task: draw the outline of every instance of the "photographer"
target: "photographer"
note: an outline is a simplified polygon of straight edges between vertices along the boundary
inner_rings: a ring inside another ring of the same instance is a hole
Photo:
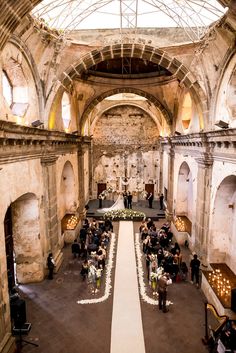
[[[164,314],[165,313],[169,311],[168,310],[166,307],[167,293],[167,286],[172,283],[172,280],[170,278],[169,273],[166,273],[166,272],[160,277],[159,282],[158,290],[159,298],[159,310],[162,310]]]

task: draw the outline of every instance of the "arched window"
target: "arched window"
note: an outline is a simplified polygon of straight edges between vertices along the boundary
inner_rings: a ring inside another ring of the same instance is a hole
[[[187,93],[184,98],[182,108],[182,113],[181,118],[182,116],[182,122],[183,128],[184,130],[188,129],[192,118],[192,101],[191,97],[189,93]]]
[[[69,95],[65,92],[64,91],[62,98],[62,103],[61,101],[62,109],[62,118],[65,130],[68,130],[69,128],[70,123],[71,119],[71,110],[70,99]]]
[[[6,101],[9,106],[10,108],[13,102],[13,88],[11,83],[10,80],[4,70],[2,73],[2,83],[3,97],[4,97]]]

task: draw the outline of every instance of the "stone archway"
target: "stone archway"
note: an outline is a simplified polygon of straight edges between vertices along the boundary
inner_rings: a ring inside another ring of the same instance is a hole
[[[147,92],[137,89],[133,87],[132,88],[126,87],[122,87],[124,88],[119,88],[111,90],[102,94],[94,99],[85,110],[81,118],[80,127],[80,131],[83,133],[85,123],[89,116],[89,115],[96,106],[106,98],[115,95],[119,93],[133,93],[137,95],[145,98],[155,106],[158,111],[160,111],[160,112],[166,121],[167,125],[170,126],[172,125],[172,120],[173,120],[171,112],[165,107],[152,95]]]
[[[44,279],[44,268],[41,244],[40,239],[39,207],[38,201],[35,195],[31,193],[28,193],[23,195],[13,202],[8,208],[5,218],[5,225],[9,222],[12,223],[8,226],[5,226],[5,236],[7,243],[7,238],[11,237],[7,253],[8,251],[7,257],[10,261],[7,263],[8,269],[14,277],[12,284],[16,280],[17,283],[23,283],[38,282]]]
[[[160,48],[144,44],[136,43],[116,43],[99,49],[95,49],[81,57],[78,61],[65,70],[59,80],[62,86],[66,87],[70,86],[72,81],[81,77],[93,66],[105,60],[120,58],[125,56],[129,58],[137,58],[152,62],[161,66],[166,69],[187,89],[191,92],[193,97],[195,97],[196,104],[201,112],[206,112],[208,108],[205,94],[191,71],[180,61],[176,57],[172,57],[166,52]]]
[[[226,263],[235,273],[236,269],[236,260],[235,256],[236,252],[236,184],[236,175],[230,175],[223,179],[220,185],[218,186],[214,202],[214,206],[212,214],[211,231],[209,251],[209,262],[216,263]]]
[[[71,213],[75,211],[76,205],[76,201],[75,196],[76,198],[75,185],[75,177],[73,167],[72,165],[68,160],[65,164],[61,175],[60,190],[59,207],[60,219],[62,219],[66,213]]]
[[[191,221],[192,219],[193,203],[193,188],[192,175],[189,167],[187,163],[183,162],[180,167],[178,177],[178,182],[176,202],[176,214],[179,215],[183,215],[187,216]]]

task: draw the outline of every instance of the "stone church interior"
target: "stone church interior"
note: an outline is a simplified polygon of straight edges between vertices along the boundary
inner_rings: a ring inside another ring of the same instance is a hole
[[[69,353],[129,353],[173,353],[236,352],[236,330],[236,2],[232,0],[89,0],[0,0],[0,191],[0,353],[26,352]],[[159,280],[168,270],[159,275],[158,251],[146,252],[147,242],[154,236],[158,250],[164,233],[171,237],[161,250],[166,257],[176,243],[180,249],[170,255],[187,264],[188,272],[185,277],[175,272],[167,291],[166,312],[160,304]],[[122,204],[126,193],[132,196],[131,217],[122,209],[122,218],[109,218],[107,223],[100,209]],[[200,262],[200,280],[193,283],[191,262],[195,253]],[[142,231],[147,225],[146,219],[154,223],[144,237]],[[93,247],[97,231],[101,240],[98,250]],[[80,269],[89,266],[90,280]],[[78,255],[72,249],[77,240],[80,248]],[[135,218],[135,212],[143,212],[146,218]],[[230,344],[226,332],[233,336]],[[152,194],[153,204],[146,199]],[[50,253],[53,265],[50,271]]]

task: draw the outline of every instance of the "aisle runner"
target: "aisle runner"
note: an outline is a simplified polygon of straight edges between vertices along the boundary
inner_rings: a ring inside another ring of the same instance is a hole
[[[136,267],[134,242],[133,227],[133,222],[127,221],[122,221],[119,225],[119,230],[117,256],[116,264],[113,307],[111,339],[111,353],[145,353],[145,349],[144,342],[142,322],[138,286]]]

